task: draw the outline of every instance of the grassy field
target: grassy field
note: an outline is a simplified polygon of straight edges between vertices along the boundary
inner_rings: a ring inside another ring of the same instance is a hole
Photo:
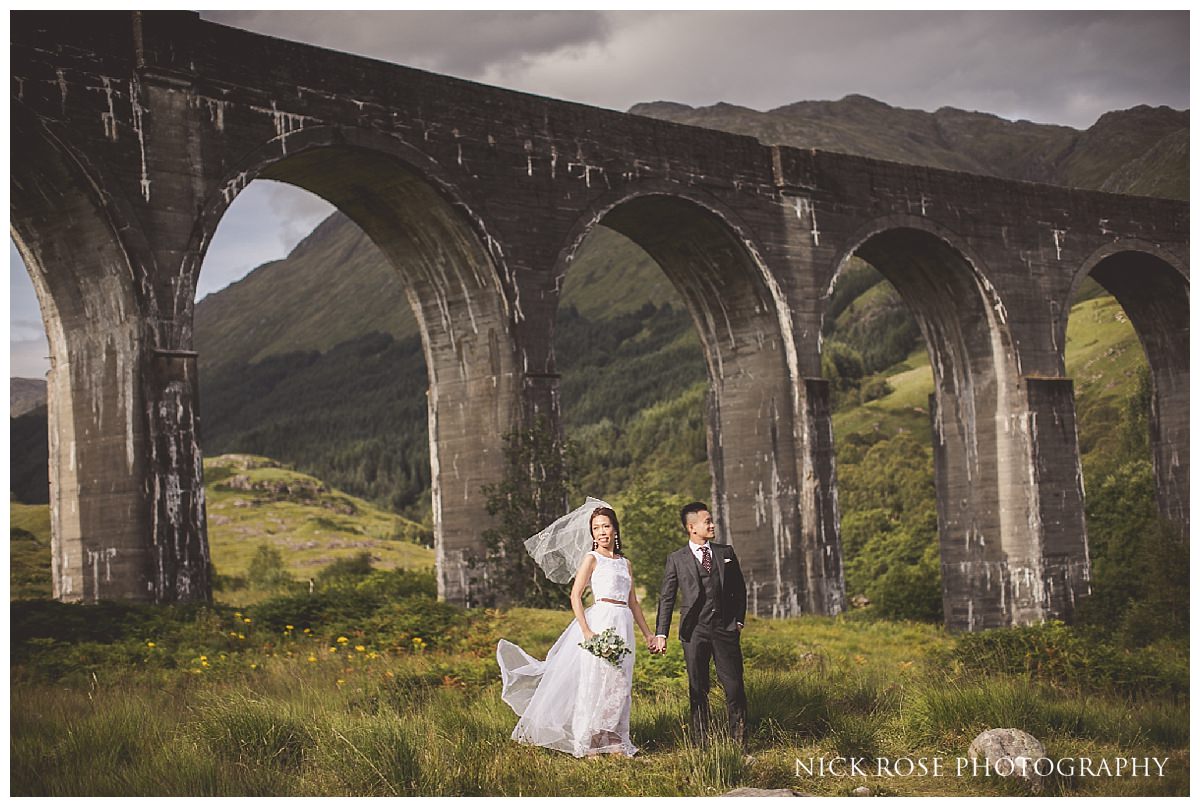
[[[307,579],[335,560],[365,550],[371,553],[373,566],[380,569],[433,567],[434,551],[413,541],[421,526],[362,500],[325,486],[314,477],[285,468],[266,458],[246,455],[224,455],[205,460],[205,471],[209,540],[212,560],[219,573],[243,575],[259,545],[265,543],[282,551],[287,571],[299,579]],[[243,596],[237,602],[247,604]]]
[[[375,569],[423,569],[435,566],[434,550],[415,541],[423,527],[353,496],[328,488],[317,478],[290,470],[269,459],[247,455],[224,455],[204,459],[208,535],[211,559],[219,575],[244,576],[260,544],[276,548],[282,553],[286,571],[299,580],[306,580],[337,559],[368,551]],[[50,530],[48,506],[11,503],[10,524],[13,536],[10,574],[14,599],[50,597]],[[243,590],[213,592],[216,601],[239,605],[254,603],[270,592]]]
[[[718,795],[736,787],[788,788],[816,795],[846,795],[864,783],[877,795],[1010,795],[1023,793],[1022,785],[1002,778],[962,775],[843,778],[796,775],[797,757],[941,757],[950,772],[977,732],[990,727],[1020,727],[1042,740],[1050,757],[1166,757],[1165,777],[1131,778],[1056,776],[1046,783],[1047,795],[1186,795],[1189,789],[1187,699],[1132,697],[1077,690],[1016,675],[981,675],[965,670],[952,654],[956,638],[927,624],[867,621],[859,615],[750,621],[744,639],[750,712],[750,759],[726,741],[697,748],[682,731],[688,702],[680,644],[672,639],[665,658],[637,652],[631,732],[640,753],[632,759],[579,760],[555,751],[519,745],[508,739],[517,717],[500,699],[494,642],[507,637],[541,658],[570,618],[566,612],[523,609],[472,613],[427,643],[419,635],[403,646],[366,631],[338,636],[271,630],[251,610],[202,614],[181,634],[138,636],[126,663],[81,664],[52,681],[20,662],[12,668],[11,781],[12,795],[559,795]],[[226,629],[236,622],[248,641],[226,643]],[[712,707],[721,715],[720,691],[714,689]],[[211,648],[203,652],[205,631],[211,631]]]

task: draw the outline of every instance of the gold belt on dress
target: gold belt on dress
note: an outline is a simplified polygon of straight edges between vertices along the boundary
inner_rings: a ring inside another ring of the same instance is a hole
[[[599,601],[611,603],[621,605],[627,605],[627,603],[623,601],[618,601],[613,599],[605,598],[599,598]]]

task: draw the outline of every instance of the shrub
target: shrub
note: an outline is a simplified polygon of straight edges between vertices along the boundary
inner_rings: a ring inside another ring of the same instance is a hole
[[[348,583],[353,584],[371,574],[373,572],[370,551],[363,550],[350,557],[340,557],[317,573],[316,582],[322,585],[341,584]]]
[[[437,583],[434,569],[415,570],[399,568],[391,570],[377,570],[357,582],[355,587],[361,594],[383,600],[395,600],[415,596],[437,597]]]
[[[412,639],[419,637],[428,648],[436,648],[449,638],[452,628],[465,622],[464,610],[454,605],[424,596],[416,596],[383,605],[362,623],[362,628],[376,643],[388,643],[400,649],[412,649]]]
[[[893,388],[884,377],[875,377],[863,382],[859,390],[860,403],[865,403],[885,397],[893,392]]]
[[[958,637],[952,655],[965,669],[986,673],[1005,673],[1025,676],[1030,680],[1096,691],[1113,691],[1125,695],[1182,695],[1188,692],[1188,667],[1186,659],[1147,649],[1133,652],[1102,640],[1092,633],[1055,620],[1037,625],[995,629],[963,634]]]
[[[501,482],[482,486],[482,493],[486,497],[488,514],[497,517],[497,525],[484,531],[482,536],[488,551],[484,562],[495,589],[484,593],[472,605],[495,605],[497,601],[537,607],[552,607],[566,601],[570,586],[551,582],[525,549],[524,542],[563,514],[567,500],[567,487],[574,474],[577,453],[568,441],[561,442],[550,422],[540,415],[532,426],[515,430],[505,436],[504,454],[506,463],[505,477]]]
[[[292,582],[292,577],[285,567],[282,555],[278,548],[262,543],[258,547],[250,562],[246,577],[252,587],[262,589],[272,589],[284,586]]]

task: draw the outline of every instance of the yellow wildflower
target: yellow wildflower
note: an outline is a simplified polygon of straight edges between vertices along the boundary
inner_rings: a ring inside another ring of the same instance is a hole
[[[240,641],[245,639],[245,635],[241,633],[237,633],[237,637]]]
[[[252,622],[251,618],[247,617],[243,619],[243,623],[249,624]]]
[[[349,641],[347,637],[343,636],[339,636],[336,640],[338,644],[345,644]]]
[[[152,648],[156,647],[156,643],[152,641],[147,641],[147,647]]]
[[[355,650],[358,652],[365,652],[365,646],[360,644],[355,646]]]
[[[337,649],[334,645],[329,647],[329,652],[333,653],[337,653]]]
[[[345,684],[345,683],[344,679],[340,678],[336,679],[336,685],[340,687],[341,686]]]
[[[314,655],[310,654],[308,657],[308,662],[313,663],[317,662],[317,657]]]
[[[864,656],[860,654],[856,654],[853,658],[854,662],[859,665],[865,664],[866,660]]]
[[[290,631],[294,630],[294,626],[289,624],[285,626],[286,631]]]
[[[202,661],[201,664],[202,667],[208,667],[209,665],[210,664],[206,661]]]

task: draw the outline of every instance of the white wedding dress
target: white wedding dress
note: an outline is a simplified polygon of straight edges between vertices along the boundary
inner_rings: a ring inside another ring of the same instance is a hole
[[[545,662],[532,658],[518,646],[502,638],[497,645],[497,656],[503,683],[502,698],[521,717],[511,735],[514,740],[570,753],[578,758],[592,754],[621,753],[631,757],[639,750],[630,742],[629,725],[635,647],[633,618],[628,606],[602,602],[601,597],[628,602],[632,583],[625,558],[607,558],[594,551],[590,552],[597,560],[590,582],[596,602],[584,611],[588,626],[596,634],[611,626],[631,650],[618,668],[578,646],[583,638],[579,621],[573,619],[548,652]]]

